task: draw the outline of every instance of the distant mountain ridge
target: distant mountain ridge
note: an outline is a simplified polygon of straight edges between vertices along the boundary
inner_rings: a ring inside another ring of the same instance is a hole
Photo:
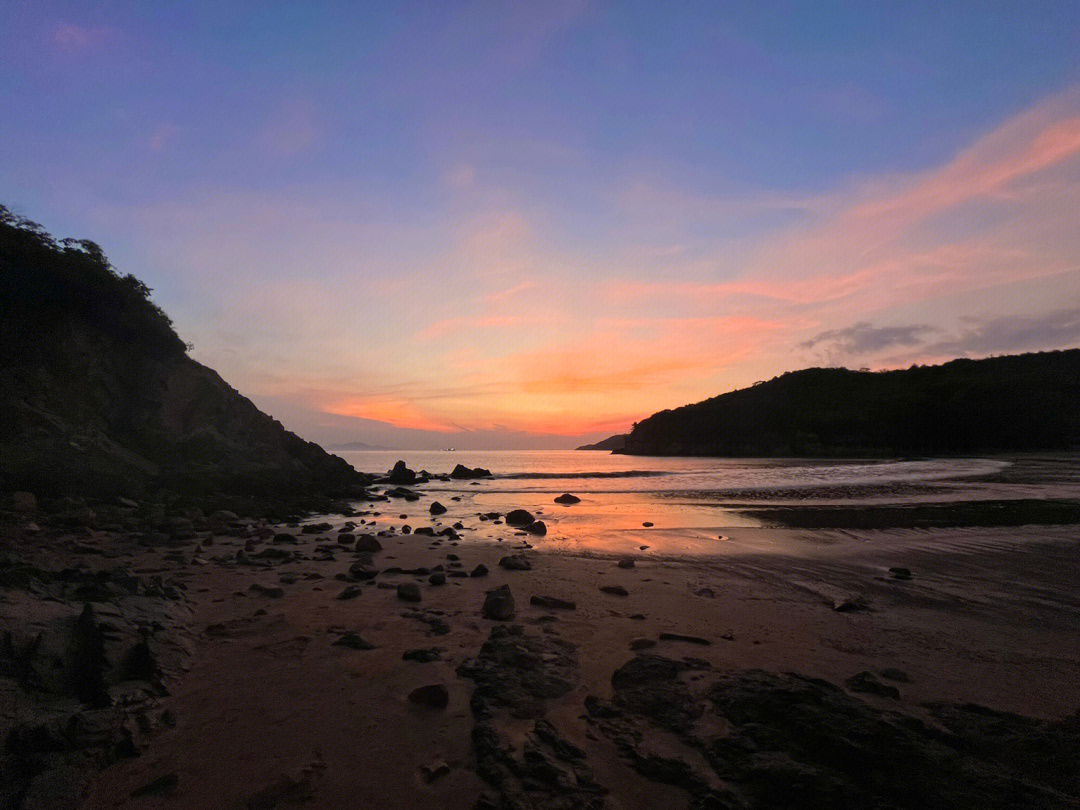
[[[576,450],[592,450],[621,451],[624,447],[628,434],[617,434],[592,444],[588,444],[577,447]]]
[[[763,383],[672,410],[661,411],[635,425],[622,452],[638,455],[857,457],[911,455],[952,455],[999,452],[1060,451],[1080,449],[1080,348],[973,360],[960,359],[936,366],[915,366],[904,370],[872,372],[833,368],[815,368],[790,372]]]
[[[389,449],[377,445],[373,445],[360,441],[353,441],[332,445],[330,449],[338,451],[379,451]]]
[[[227,384],[217,373],[191,359],[167,316],[149,298],[150,290],[133,276],[119,276],[96,243],[72,240],[56,241],[41,228],[0,206],[0,427],[0,490],[24,489],[47,495],[148,493],[164,489],[181,496],[197,498],[225,493],[295,498],[310,494],[335,494],[362,485],[364,478],[343,460],[294,435]]]

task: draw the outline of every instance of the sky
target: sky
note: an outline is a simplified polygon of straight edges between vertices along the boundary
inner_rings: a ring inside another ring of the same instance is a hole
[[[880,368],[1080,345],[1080,12],[1076,0],[1029,2],[507,2],[175,3],[8,1],[0,2],[0,202],[62,236],[100,242],[119,270],[143,278],[199,359],[301,436],[329,445],[358,441],[391,448],[563,448],[624,430],[648,415],[814,364]]]

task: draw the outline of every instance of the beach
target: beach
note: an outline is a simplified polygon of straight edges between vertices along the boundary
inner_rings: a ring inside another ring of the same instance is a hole
[[[657,500],[583,491],[581,504],[558,505],[548,492],[514,492],[514,502],[545,521],[547,535],[529,534],[483,513],[506,493],[468,495],[469,481],[450,489],[415,486],[420,499],[358,504],[355,516],[313,516],[293,526],[237,521],[230,530],[192,539],[182,549],[150,551],[119,536],[96,535],[101,564],[172,578],[182,584],[184,617],[170,631],[187,651],[163,677],[169,693],[156,701],[136,737],[141,755],[117,760],[85,784],[84,808],[566,806],[627,808],[701,806],[702,797],[731,795],[755,805],[753,781],[745,772],[719,773],[703,744],[735,715],[713,718],[711,708],[684,725],[671,720],[668,708],[701,704],[698,692],[749,672],[792,673],[841,687],[825,698],[857,702],[881,722],[902,717],[944,734],[959,734],[935,707],[972,704],[1055,724],[1080,708],[1079,530],[1075,525],[973,526],[947,528],[811,529],[766,525],[749,512],[736,519],[714,506],[663,508]],[[677,681],[690,691],[638,706],[618,673],[641,664],[677,667],[654,684],[658,695]],[[505,584],[514,598],[513,617],[501,620],[484,616],[485,595]],[[373,536],[382,550],[358,553],[337,539],[344,528],[351,537]],[[446,706],[409,699],[415,689],[445,686]],[[993,480],[971,485],[999,496],[1012,489],[1001,469]],[[525,767],[540,757],[555,772],[546,783]],[[1053,474],[1040,483],[1061,496],[1072,485]],[[420,601],[404,601],[397,586],[415,583]],[[69,541],[59,536],[41,544],[41,556]],[[526,571],[499,565],[508,556],[525,561]],[[1063,794],[1036,806],[1071,806]],[[494,735],[496,759],[477,728]],[[1016,483],[1026,498],[1040,481]],[[257,556],[266,548],[283,550],[280,556]],[[482,563],[486,576],[467,576]],[[448,511],[433,516],[436,499]]]

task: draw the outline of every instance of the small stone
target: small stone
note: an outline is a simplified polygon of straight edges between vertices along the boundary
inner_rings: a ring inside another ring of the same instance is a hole
[[[912,579],[912,572],[907,567],[892,567],[888,569],[893,579],[905,581]]]
[[[427,765],[420,766],[426,782],[431,782],[450,773],[450,766],[444,761],[438,760]]]
[[[18,491],[13,493],[12,498],[13,507],[16,512],[25,513],[37,511],[37,501],[36,497],[33,493],[25,491]]]
[[[356,650],[370,650],[375,649],[374,645],[364,639],[354,632],[346,632],[333,642],[331,646],[338,646]]]
[[[542,521],[538,520],[525,526],[523,531],[538,536],[545,536],[547,532],[546,524]]]
[[[446,707],[449,701],[448,689],[442,684],[431,684],[429,685],[421,686],[409,693],[408,697],[411,702],[433,709],[440,709]]]
[[[360,596],[362,592],[361,588],[357,585],[350,585],[340,592],[336,598],[339,600],[349,600]]]
[[[863,611],[868,609],[865,603],[860,599],[856,597],[847,597],[845,598],[839,598],[834,601],[833,606],[834,611],[843,613]]]
[[[469,574],[470,577],[473,578],[483,577],[487,575],[489,571],[485,565],[481,563],[476,566]]]
[[[675,641],[700,645],[707,646],[711,644],[709,640],[701,637],[667,632],[662,632],[659,637],[661,641]]]
[[[897,668],[893,668],[884,668],[879,672],[882,677],[893,681],[905,683],[910,682],[910,678],[906,672]]]
[[[581,499],[578,497],[569,493],[564,493],[554,499],[554,502],[565,505],[580,503]]]
[[[417,602],[421,601],[421,594],[418,585],[414,583],[404,583],[397,586],[397,595],[400,600],[410,602]]]
[[[619,559],[617,563],[617,567],[621,569],[631,569],[635,567],[635,562],[633,558],[628,557],[624,557]]]
[[[642,523],[643,528],[644,527],[649,528],[654,526],[654,522],[646,521]]]
[[[178,777],[175,773],[169,773],[154,779],[146,783],[132,792],[131,796],[135,798],[147,796],[157,796],[168,795],[174,792],[179,782]]]
[[[529,599],[532,605],[546,609],[567,610],[576,610],[576,603],[572,601],[560,599],[555,597],[538,595],[534,595]]]
[[[626,588],[620,585],[606,585],[604,586],[600,586],[599,590],[604,593],[611,595],[620,596],[624,597],[630,595],[629,594]]]
[[[516,554],[503,557],[499,562],[500,567],[509,570],[531,570],[531,563],[528,557],[523,554]]]
[[[632,640],[629,645],[631,650],[640,650],[655,647],[657,643],[655,640],[643,637],[639,637]]]
[[[443,514],[448,510],[439,501],[435,501],[430,505],[429,510],[430,514],[437,515]]]
[[[446,576],[444,572],[433,572],[428,579],[429,584],[433,586],[440,586],[446,584]]]
[[[419,648],[405,651],[402,656],[402,660],[408,660],[423,663],[429,663],[440,659],[441,655],[441,651],[437,648]]]
[[[269,598],[282,598],[284,595],[284,589],[276,586],[265,586],[258,583],[255,583],[250,586],[249,590]]]

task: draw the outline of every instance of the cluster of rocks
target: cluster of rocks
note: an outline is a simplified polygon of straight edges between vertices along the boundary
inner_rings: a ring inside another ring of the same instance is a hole
[[[0,733],[5,745],[0,756],[0,807],[52,807],[73,799],[98,768],[116,760],[137,755],[159,728],[172,724],[171,714],[160,709],[167,676],[183,670],[192,649],[187,630],[191,617],[183,582],[161,575],[138,575],[112,562],[118,546],[136,546],[135,538],[103,531],[69,533],[66,517],[58,522],[39,512],[29,498],[17,499],[23,522],[2,527],[7,550],[0,555]],[[50,567],[34,558],[64,560],[63,567]],[[97,510],[108,521],[113,517],[108,507]]]
[[[900,710],[898,688],[881,683],[873,673],[860,673],[847,681],[848,690],[883,703],[869,703],[826,681],[765,671],[715,672],[705,660],[639,654],[613,673],[611,701],[592,695],[584,700],[590,723],[613,741],[627,762],[647,779],[686,788],[695,807],[747,808],[850,807],[886,809],[936,807],[961,809],[1026,807],[1073,808],[1080,797],[1080,777],[1075,765],[1080,759],[1080,723],[1038,721],[974,706],[926,706],[937,727]],[[644,742],[659,731],[679,743],[659,755]]]

